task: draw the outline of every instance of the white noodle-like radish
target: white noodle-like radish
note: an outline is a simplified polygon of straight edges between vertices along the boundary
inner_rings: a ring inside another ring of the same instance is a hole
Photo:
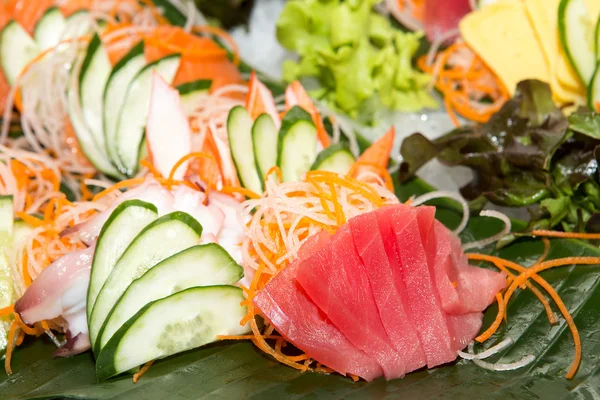
[[[445,43],[450,39],[458,35],[460,31],[457,29],[453,29],[446,32],[438,38],[433,42],[431,44],[426,57],[426,61],[427,65],[432,65],[435,60],[435,57],[438,51],[441,47]]]
[[[416,198],[412,201],[411,205],[416,207],[417,206],[425,203],[431,200],[441,198],[449,198],[455,200],[460,203],[460,204],[463,209],[463,214],[462,219],[458,227],[454,231],[455,234],[460,234],[466,227],[469,219],[470,213],[468,204],[460,194],[458,193],[447,191],[435,191],[422,195]]]
[[[458,355],[462,358],[468,360],[482,360],[492,356],[498,353],[506,348],[510,346],[514,343],[511,338],[507,338],[501,342],[496,345],[491,347],[485,351],[480,353],[475,354],[472,352],[465,353],[467,352],[458,351]]]
[[[472,359],[473,363],[480,367],[488,370],[497,371],[509,371],[518,369],[528,365],[534,361],[536,357],[533,355],[526,355],[518,361],[511,363],[506,364],[502,363],[489,363],[476,358]],[[471,342],[468,347],[469,353],[474,354],[474,344],[475,343]]]
[[[499,212],[491,210],[485,210],[480,213],[480,216],[495,218],[501,220],[504,224],[503,229],[497,234],[485,239],[464,244],[463,246],[463,250],[472,249],[479,249],[484,247],[490,244],[495,243],[503,237],[510,233],[511,229],[511,222],[509,218],[505,215]]]

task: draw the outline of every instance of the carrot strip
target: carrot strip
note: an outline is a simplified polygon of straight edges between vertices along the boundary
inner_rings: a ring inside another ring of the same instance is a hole
[[[278,182],[283,182],[283,178],[281,168],[280,170],[279,166],[272,166],[268,171],[265,177],[265,182],[271,174],[276,173],[278,178]]]
[[[5,357],[5,370],[8,376],[12,374],[11,363],[12,354],[14,350],[14,342],[16,331],[18,325],[16,321],[13,321],[9,330],[7,341],[7,347]]]
[[[501,324],[501,323],[504,318],[506,308],[505,305],[502,294],[496,293],[496,298],[498,305],[498,312],[496,318],[492,324],[487,330],[477,337],[475,339],[477,342],[482,343],[489,339],[497,330]]]
[[[218,164],[212,155],[202,152],[194,152],[188,154],[183,157],[175,164],[171,170],[169,175],[169,179],[172,180],[177,170],[187,161],[194,158],[204,158],[216,164],[219,169]]]
[[[92,201],[96,201],[115,191],[131,186],[139,185],[144,182],[144,178],[132,178],[134,179],[125,180],[117,183],[109,188],[106,189],[95,195]]]
[[[140,165],[143,167],[147,168],[152,175],[158,178],[162,178],[163,177],[162,175],[156,168],[148,159],[145,159],[140,161]]]
[[[192,31],[196,33],[208,33],[218,37],[225,41],[229,47],[233,56],[233,60],[234,65],[238,66],[240,62],[240,58],[239,49],[235,41],[228,32],[224,30],[214,26],[208,25],[199,25],[193,27]]]
[[[38,227],[43,225],[44,221],[38,218],[32,216],[24,212],[16,212],[14,215],[33,227]]]
[[[251,199],[260,199],[261,197],[260,195],[248,189],[240,187],[224,186],[221,190],[222,193],[229,194],[240,194]]]
[[[14,311],[14,304],[0,309],[0,316],[4,316],[12,314]]]
[[[534,230],[531,232],[533,236],[561,238],[585,239],[592,240],[600,239],[600,234],[594,233],[583,233],[569,232],[565,232],[546,230]]]
[[[147,372],[154,362],[156,360],[152,360],[148,362],[141,367],[140,370],[133,375],[133,382],[136,383],[137,383],[140,378]]]

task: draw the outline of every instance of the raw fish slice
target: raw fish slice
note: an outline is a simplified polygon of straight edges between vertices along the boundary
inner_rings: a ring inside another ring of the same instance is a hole
[[[455,235],[448,231],[452,248],[451,255],[451,263],[449,263],[449,270],[453,280],[457,283],[456,289],[460,300],[461,307],[460,309],[461,313],[476,312],[480,312],[486,309],[494,300],[496,294],[506,286],[506,276],[503,272],[499,272],[479,267],[470,266],[467,258],[461,247],[460,239]]]
[[[478,312],[459,315],[448,315],[447,321],[449,330],[452,340],[452,347],[453,351],[457,352],[464,349],[478,334],[482,325],[483,313]]]
[[[412,211],[412,220],[408,223],[402,220],[409,217],[403,213],[402,217],[395,215],[398,209],[393,208],[382,216],[390,222],[396,238],[398,254],[408,295],[408,302],[420,340],[426,355],[427,363],[429,368],[452,361],[456,358],[456,354],[453,350],[445,315],[437,298],[437,292],[432,281],[425,250],[422,242],[416,210]]]
[[[391,264],[387,254],[379,227],[378,219],[375,213],[368,213],[353,218],[349,221],[356,249],[366,269],[368,277],[384,328],[396,349],[404,358],[406,373],[423,367],[426,363],[425,355],[420,343],[419,338],[402,301],[402,297],[394,284],[394,278]],[[393,257],[397,257],[394,252]]]
[[[446,39],[444,43],[450,43],[458,34],[458,28],[460,20],[472,10],[469,0],[426,0],[424,7],[424,15],[423,24],[426,35],[429,41],[433,42],[437,40]]]
[[[405,371],[403,359],[394,349],[382,324],[364,266],[356,252],[349,227],[345,225],[339,229],[333,238],[331,244],[300,263],[296,278],[311,299],[331,320],[350,342],[376,360],[382,368],[386,379],[393,379],[404,376]]]
[[[261,290],[253,300],[255,305],[283,337],[316,360],[342,374],[352,373],[368,381],[375,379],[383,374],[378,364],[365,353],[354,346],[319,309],[309,298],[295,279],[300,260],[296,260],[282,271]],[[302,249],[308,246],[306,253],[312,253],[311,249],[320,248],[325,241],[329,241],[328,237],[317,235],[314,240],[309,239]]]

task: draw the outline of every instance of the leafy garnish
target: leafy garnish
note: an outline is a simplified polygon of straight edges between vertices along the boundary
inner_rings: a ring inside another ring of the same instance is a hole
[[[283,67],[284,79],[289,82],[306,77],[316,78],[321,86],[312,93],[334,109],[366,122],[372,122],[377,105],[404,111],[417,111],[425,107],[437,107],[436,103],[427,90],[431,77],[413,68],[412,60],[420,45],[423,33],[407,33],[394,28],[388,19],[375,12],[372,7],[380,1],[371,0],[343,1],[293,0],[286,4],[277,24],[277,37],[280,43],[288,49],[300,54],[299,62],[287,61]]]
[[[598,175],[598,161],[600,154],[600,114],[581,108],[567,118],[553,103],[551,90],[547,84],[532,79],[519,84],[514,98],[509,101],[485,124],[462,127],[432,141],[417,133],[407,138],[402,145],[401,152],[404,161],[400,170],[400,181],[405,181],[431,159],[438,158],[443,164],[451,166],[466,166],[472,169],[475,175],[473,180],[461,189],[462,196],[483,206],[486,200],[498,205],[513,207],[531,206],[529,230],[558,227],[566,231],[580,231],[600,229],[600,216],[595,216],[600,210],[600,187]]]

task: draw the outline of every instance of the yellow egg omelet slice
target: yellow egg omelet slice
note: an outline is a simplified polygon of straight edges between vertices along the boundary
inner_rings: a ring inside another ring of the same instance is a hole
[[[538,41],[544,52],[545,58],[549,68],[550,76],[549,83],[553,92],[555,100],[559,103],[583,103],[585,95],[585,90],[561,46],[558,29],[558,8],[561,0],[524,0],[525,5],[529,19],[534,29]]]
[[[510,93],[514,94],[517,83],[526,79],[538,79],[549,83],[551,75],[549,65],[527,14],[525,4],[519,1],[506,1],[489,5],[471,13],[462,19],[460,26],[460,31],[463,38],[497,75]]]

